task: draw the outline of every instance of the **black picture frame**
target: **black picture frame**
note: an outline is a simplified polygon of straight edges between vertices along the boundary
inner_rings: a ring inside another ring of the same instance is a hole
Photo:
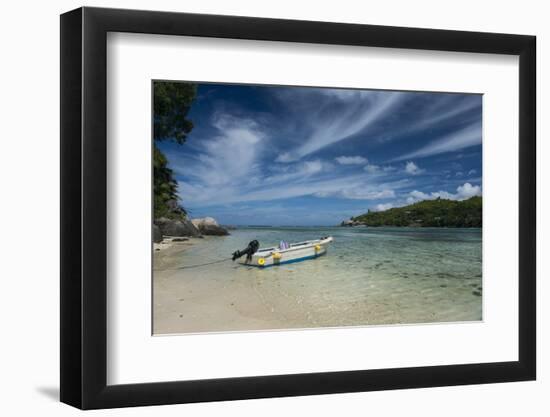
[[[337,393],[532,380],[536,378],[536,241],[536,38],[532,36],[272,19],[96,8],[84,7],[61,15],[61,353],[61,401],[82,409],[89,409]],[[299,374],[120,385],[107,386],[107,263],[107,182],[106,41],[108,32],[120,32],[328,44],[514,55],[519,56],[519,320],[519,361],[505,362]]]

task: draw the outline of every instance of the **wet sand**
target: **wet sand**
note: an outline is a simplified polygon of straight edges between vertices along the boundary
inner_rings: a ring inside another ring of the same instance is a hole
[[[210,331],[268,329],[288,327],[288,323],[280,319],[270,304],[265,301],[254,282],[249,285],[235,280],[206,279],[200,274],[187,274],[182,278],[179,260],[182,254],[193,245],[204,244],[203,240],[216,239],[206,237],[202,239],[191,239],[185,242],[171,243],[153,254],[155,268],[153,281],[154,319],[153,334],[188,333]]]

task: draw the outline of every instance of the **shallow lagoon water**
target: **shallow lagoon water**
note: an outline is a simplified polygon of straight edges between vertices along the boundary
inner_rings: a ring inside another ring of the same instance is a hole
[[[155,299],[154,322],[159,333],[326,327],[473,321],[482,319],[482,229],[412,228],[275,227],[257,228],[249,227],[232,230],[230,236],[205,238],[181,252],[175,253],[169,269],[155,273],[156,287],[168,297],[173,294],[183,301],[177,304],[159,302]],[[292,242],[314,239],[329,235],[335,237],[326,255],[313,260],[261,269],[242,265],[228,261],[202,267],[183,269],[178,268],[207,263],[229,257],[233,251],[244,248],[253,239],[259,240],[261,247],[275,246],[281,240]],[[216,303],[227,303],[227,308],[217,308]],[[169,320],[170,315],[177,315],[178,320]]]

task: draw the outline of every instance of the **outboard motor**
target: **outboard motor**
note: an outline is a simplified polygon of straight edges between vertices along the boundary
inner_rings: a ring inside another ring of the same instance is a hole
[[[253,254],[258,251],[259,247],[259,242],[256,240],[252,240],[245,249],[235,251],[232,255],[232,260],[234,261],[239,258],[245,255],[247,255],[247,261],[248,263],[251,259]]]

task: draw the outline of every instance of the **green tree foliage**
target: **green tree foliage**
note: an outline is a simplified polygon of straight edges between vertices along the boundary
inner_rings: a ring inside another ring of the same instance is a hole
[[[351,219],[365,225],[374,227],[379,226],[407,226],[430,227],[482,227],[482,197],[473,197],[467,200],[457,201],[444,199],[426,200],[410,205],[403,207],[389,209],[384,211],[376,212],[369,211],[369,212]]]
[[[154,153],[153,157],[154,191],[154,218],[167,217],[174,218],[185,217],[186,213],[179,203],[178,186],[172,171],[168,166],[167,158],[157,146],[156,143],[162,141],[172,141],[182,145],[186,140],[193,127],[192,122],[186,118],[196,94],[197,88],[196,84],[158,81],[153,84],[153,106],[154,110],[153,121]]]
[[[178,204],[177,183],[174,178],[172,170],[168,166],[168,162],[166,156],[154,145],[153,165],[154,173],[153,185],[154,189],[154,217],[157,218],[163,217],[174,218],[185,216],[186,214],[185,210]]]
[[[197,88],[196,84],[177,82],[164,82],[158,81],[154,83],[154,137],[156,141],[168,140],[172,140],[179,144],[183,144],[193,127],[193,123],[186,118],[196,94]]]

